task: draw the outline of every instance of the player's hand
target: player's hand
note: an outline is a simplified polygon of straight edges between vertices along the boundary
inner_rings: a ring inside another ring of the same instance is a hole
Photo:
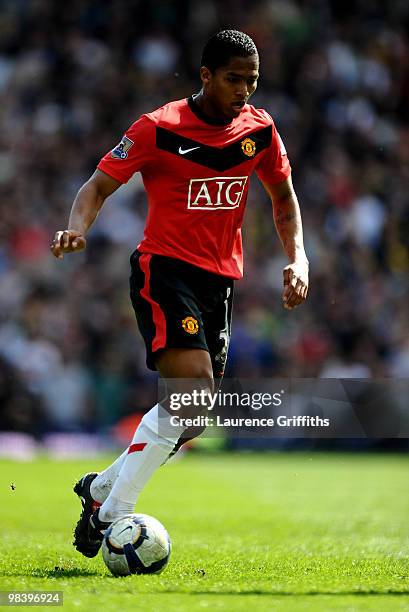
[[[79,231],[73,230],[66,230],[62,231],[57,231],[51,244],[50,249],[54,256],[59,259],[63,259],[65,253],[69,253],[83,250],[86,246],[86,239]]]
[[[284,291],[282,296],[284,308],[290,310],[302,303],[307,298],[309,283],[309,267],[307,259],[302,261],[297,261],[286,266],[283,270]]]

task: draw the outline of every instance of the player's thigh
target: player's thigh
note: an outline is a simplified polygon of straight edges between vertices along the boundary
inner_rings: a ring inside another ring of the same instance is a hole
[[[213,375],[211,359],[208,351],[203,349],[177,348],[167,348],[159,352],[155,360],[155,364],[162,377],[166,379],[182,378],[183,379],[203,379],[208,381],[209,385],[212,384]]]

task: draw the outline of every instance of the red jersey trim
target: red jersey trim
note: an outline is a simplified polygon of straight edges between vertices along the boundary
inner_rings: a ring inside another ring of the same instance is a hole
[[[150,294],[150,263],[152,255],[145,254],[140,257],[139,261],[140,267],[143,272],[145,277],[145,281],[143,289],[141,291],[141,296],[151,304],[153,320],[156,332],[155,336],[152,342],[152,352],[154,352],[165,347],[166,345],[166,318],[159,304],[153,300]]]

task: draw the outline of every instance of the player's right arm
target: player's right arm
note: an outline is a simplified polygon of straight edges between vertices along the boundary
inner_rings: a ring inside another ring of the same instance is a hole
[[[84,249],[86,245],[85,235],[97,216],[105,200],[109,196],[132,177],[135,172],[140,171],[152,160],[155,151],[156,135],[155,125],[147,115],[142,115],[126,132],[117,146],[106,154],[98,164],[97,169],[87,182],[80,189],[75,199],[71,211],[67,230],[57,231],[51,246],[51,250],[55,257],[62,259],[64,254]]]
[[[87,182],[81,187],[76,196],[73,203],[70,215],[67,229],[56,232],[50,248],[54,256],[60,259],[63,259],[64,254],[83,250],[86,246],[86,241],[85,237],[86,233],[96,218],[106,199],[120,187],[122,183],[113,178],[107,174],[97,169]]]

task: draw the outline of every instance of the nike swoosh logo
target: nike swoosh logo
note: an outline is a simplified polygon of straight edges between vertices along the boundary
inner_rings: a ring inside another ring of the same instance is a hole
[[[125,531],[129,529],[132,529],[132,526],[129,525],[120,532],[119,532],[118,536],[119,535]]]
[[[196,146],[198,147],[195,147],[187,149],[182,149],[182,147],[179,147],[178,152],[180,155],[184,155],[199,148],[200,148],[200,146]]]

